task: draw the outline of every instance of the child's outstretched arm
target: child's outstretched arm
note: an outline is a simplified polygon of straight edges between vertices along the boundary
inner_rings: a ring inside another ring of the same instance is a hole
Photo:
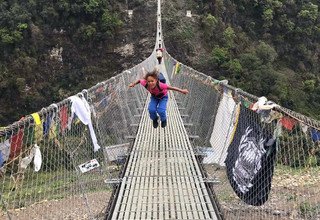
[[[168,84],[168,90],[178,91],[179,92],[184,94],[188,94],[190,92],[186,89],[182,89],[175,87],[169,86]]]
[[[138,80],[129,84],[129,87],[132,88],[136,85],[140,83],[140,80]]]
[[[140,80],[138,80],[129,84],[129,87],[132,88],[136,85],[140,83]],[[146,73],[146,71],[144,67],[142,67],[142,72],[144,76]]]

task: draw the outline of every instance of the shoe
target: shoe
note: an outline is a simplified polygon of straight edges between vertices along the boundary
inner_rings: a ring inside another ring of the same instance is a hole
[[[161,122],[161,126],[162,128],[166,127],[167,123],[167,121],[165,120]]]
[[[157,128],[159,124],[158,123],[158,118],[154,120],[153,121],[153,127],[156,128]]]

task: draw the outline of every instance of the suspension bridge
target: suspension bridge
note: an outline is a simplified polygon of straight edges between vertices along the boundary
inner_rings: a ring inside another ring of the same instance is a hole
[[[2,182],[0,191],[1,219],[269,219],[320,219],[319,181],[320,177],[318,157],[320,138],[320,122],[280,106],[261,97],[260,98],[227,84],[227,81],[218,81],[183,64],[173,58],[166,50],[161,65],[157,65],[155,48],[165,47],[161,25],[161,4],[158,0],[157,17],[157,31],[154,51],[146,60],[114,77],[30,115],[0,130],[0,181]],[[184,95],[170,91],[167,109],[168,125],[164,128],[153,128],[148,112],[148,105],[150,97],[142,86],[129,89],[128,84],[143,77],[141,69],[152,70],[156,65],[164,75],[168,84],[189,90],[189,95]]]

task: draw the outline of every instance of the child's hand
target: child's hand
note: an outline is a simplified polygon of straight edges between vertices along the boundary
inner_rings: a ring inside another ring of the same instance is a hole
[[[130,83],[129,86],[129,88],[132,88],[136,85],[134,83]]]
[[[190,92],[186,89],[182,89],[182,93],[184,94],[188,94]]]

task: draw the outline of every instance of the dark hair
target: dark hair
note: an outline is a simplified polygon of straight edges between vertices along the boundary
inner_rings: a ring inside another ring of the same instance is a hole
[[[146,81],[149,76],[150,76],[156,79],[157,81],[159,79],[158,75],[158,71],[156,69],[150,72],[146,72],[148,73],[144,76],[144,78]]]

